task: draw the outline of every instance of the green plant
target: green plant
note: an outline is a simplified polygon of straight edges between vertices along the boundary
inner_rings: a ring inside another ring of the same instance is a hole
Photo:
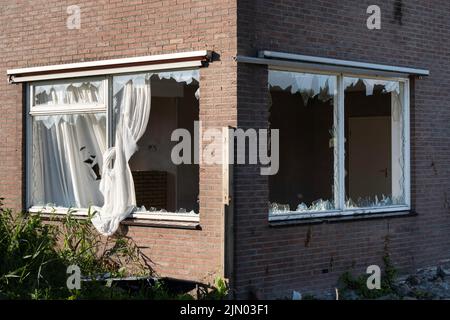
[[[193,300],[192,296],[188,294],[175,294],[170,292],[163,281],[156,281],[155,285],[150,287],[144,285],[140,288],[128,289],[120,287],[114,283],[107,285],[105,279],[113,277],[118,278],[131,275],[152,276],[153,272],[150,259],[143,254],[138,246],[128,237],[121,235],[105,238],[99,235],[92,225],[90,220],[92,216],[90,211],[87,218],[83,219],[74,216],[74,211],[69,211],[62,221],[55,218],[48,222],[44,223],[40,215],[21,214],[15,214],[9,209],[3,209],[0,197],[0,299],[66,299],[70,300],[83,299],[141,299],[164,300],[172,299]],[[76,264],[82,272],[83,280],[80,290],[68,290],[66,285],[67,275],[67,266]],[[228,287],[225,281],[220,278],[215,278],[214,287],[201,299],[222,299],[227,295]]]
[[[342,274],[338,281],[340,289],[344,294],[352,290],[360,297],[364,299],[376,299],[391,294],[395,294],[394,282],[398,272],[391,262],[389,251],[389,236],[386,236],[385,240],[383,257],[384,271],[381,277],[381,289],[368,289],[367,284],[367,275],[362,275],[355,277],[348,271]]]
[[[86,219],[78,219],[73,216],[73,212],[69,211],[62,222],[59,235],[63,243],[60,253],[63,259],[69,264],[74,264],[79,266],[85,277],[97,277],[103,274],[107,274],[112,277],[123,277],[129,275],[136,275],[149,276],[153,274],[150,264],[150,260],[130,238],[122,235],[104,238],[93,228],[91,221],[92,215],[90,210]]]
[[[205,300],[221,300],[225,299],[228,295],[229,289],[227,282],[222,278],[218,276],[214,279],[214,284],[211,289],[201,296],[200,299]]]
[[[90,221],[90,216],[86,219],[78,219],[73,216],[73,212],[69,211],[63,221],[51,221],[54,223],[44,223],[39,214],[33,215],[20,213],[16,214],[9,209],[4,209],[0,198],[0,298],[13,299],[71,299],[89,297],[125,297],[128,293],[119,288],[107,288],[103,283],[95,280],[106,275],[110,277],[120,277],[130,274],[149,275],[153,273],[148,259],[131,239],[124,236],[109,237],[105,240],[94,230]],[[79,266],[85,278],[91,279],[90,283],[84,282],[81,291],[69,291],[66,286],[67,275],[66,271],[68,266],[73,264]]]
[[[0,204],[0,293],[3,297],[8,298],[34,299],[55,296],[59,296],[67,294],[67,290],[65,287],[65,273],[66,267],[64,262],[55,249],[57,230],[54,226],[43,224],[39,216],[26,216],[22,214],[13,214],[11,210],[2,208]]]

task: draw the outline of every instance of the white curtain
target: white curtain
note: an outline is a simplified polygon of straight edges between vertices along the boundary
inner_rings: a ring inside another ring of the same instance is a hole
[[[45,105],[82,104],[103,103],[103,88],[102,81],[87,81],[83,82],[77,82],[46,85],[36,85],[34,88],[34,99],[35,105]]]
[[[79,114],[77,115],[60,115],[36,116],[33,120],[33,167],[31,204],[41,206],[86,208],[92,205],[102,205],[104,196],[99,192],[100,170],[102,166],[102,154],[106,149],[106,114]]]
[[[128,162],[133,154],[138,150],[137,143],[146,130],[149,118],[151,106],[151,92],[150,79],[147,77],[144,83],[135,83],[131,80],[127,82],[121,90],[115,95],[119,100],[115,109],[117,116],[114,147],[108,149],[103,156],[103,168],[102,179],[100,185],[100,190],[104,197],[104,204],[102,208],[94,207],[97,212],[93,217],[92,221],[97,230],[104,235],[108,236],[114,234],[119,227],[119,223],[129,215],[136,208],[136,203],[133,178],[131,172]]]

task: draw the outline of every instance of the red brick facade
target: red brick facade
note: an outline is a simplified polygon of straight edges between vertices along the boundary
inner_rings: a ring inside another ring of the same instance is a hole
[[[216,52],[216,60],[200,70],[200,119],[204,126],[229,126],[268,128],[268,108],[267,67],[237,63],[234,58],[237,54],[254,56],[258,50],[271,50],[384,64],[417,67],[431,70],[430,77],[411,81],[411,189],[412,206],[417,215],[409,217],[273,227],[268,225],[268,178],[260,175],[258,166],[236,165],[234,171],[234,286],[237,298],[255,296],[269,298],[289,295],[292,290],[304,292],[333,288],[338,276],[349,269],[362,273],[369,264],[380,264],[386,242],[395,265],[403,270],[436,263],[439,259],[450,258],[450,171],[450,141],[449,72],[450,4],[446,1],[403,1],[402,24],[395,19],[394,0],[383,1],[381,30],[368,30],[366,25],[368,1],[201,1],[191,0],[149,1],[143,0],[75,1],[0,1],[2,23],[0,27],[0,71],[6,79],[0,83],[0,196],[6,198],[6,206],[23,209],[25,194],[25,159],[24,92],[21,85],[7,85],[6,69],[206,49]],[[223,260],[225,231],[222,198],[222,167],[200,165],[200,230],[130,226],[128,232],[146,251],[161,275],[209,282],[215,275],[223,275]],[[67,6],[77,3],[81,8],[81,29],[68,30],[66,26]]]
[[[236,53],[236,1],[198,1],[190,0],[150,1],[145,0],[109,1],[19,1],[1,1],[0,10],[2,21],[9,21],[0,27],[0,71],[6,78],[6,70],[12,68],[77,62],[200,50],[213,50],[220,55],[219,59],[200,71],[200,118],[204,127],[211,126],[233,125],[235,121],[236,99],[236,64],[232,58]],[[223,229],[223,214],[221,177],[222,167],[200,167],[200,208],[201,230],[191,230],[129,226],[128,235],[134,237],[138,244],[146,247],[145,252],[152,260],[156,271],[162,275],[208,282],[217,275],[222,275]],[[23,209],[25,194],[24,102],[22,85],[8,85],[6,79],[0,83],[0,153],[2,157],[0,168],[0,195],[5,198],[6,205],[18,209]],[[81,8],[81,28],[70,30],[66,27],[67,7],[75,4]]]
[[[447,39],[450,35],[450,4],[445,1],[426,2],[415,0],[403,1],[401,25],[395,17],[395,1],[382,1],[381,8],[381,30],[368,30],[366,9],[372,1],[241,1],[238,7],[238,54],[255,56],[257,50],[270,50],[333,58],[430,69],[431,76],[411,82],[411,189],[412,208],[418,215],[411,217],[279,227],[269,227],[267,220],[267,202],[268,194],[267,179],[258,175],[258,170],[237,167],[235,181],[236,231],[235,266],[237,297],[247,297],[249,292],[265,297],[290,296],[293,290],[308,292],[323,289],[333,290],[337,278],[345,271],[364,272],[371,263],[380,265],[386,240],[393,263],[402,271],[426,265],[436,264],[439,260],[450,256],[450,212],[448,198],[450,187],[449,162],[450,132],[449,128],[450,110],[446,88],[450,86],[449,65],[446,55],[450,48]],[[253,65],[238,66],[238,122],[240,126],[256,126],[267,127],[268,106],[268,93],[265,67]]]

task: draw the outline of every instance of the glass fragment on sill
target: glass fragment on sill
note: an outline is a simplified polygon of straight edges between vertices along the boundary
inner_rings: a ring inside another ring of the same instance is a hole
[[[155,207],[151,207],[147,209],[145,206],[140,206],[142,207],[138,207],[133,211],[136,213],[161,213],[174,214],[172,213],[178,214],[176,213],[185,214],[197,214],[196,212],[192,210],[188,212],[185,208],[181,208],[179,209],[175,212],[169,212],[165,209],[159,209]]]
[[[318,200],[312,202],[310,206],[302,202],[297,206],[296,210],[291,210],[289,205],[285,204],[269,203],[269,214],[284,214],[292,212],[304,213],[319,212],[334,210],[334,204],[329,200],[318,199]]]
[[[334,209],[332,202],[328,200],[319,199],[315,201],[309,206],[308,206],[304,203],[299,204],[297,207],[296,212],[308,212],[325,211],[329,211]]]
[[[374,208],[383,207],[389,206],[400,205],[404,204],[404,200],[403,197],[392,197],[382,194],[380,198],[378,195],[373,196],[361,197],[357,198],[359,199],[354,200],[350,198],[346,199],[345,205],[346,209]]]
[[[269,212],[274,214],[281,213],[281,214],[290,212],[291,211],[289,205],[287,204],[269,203]]]

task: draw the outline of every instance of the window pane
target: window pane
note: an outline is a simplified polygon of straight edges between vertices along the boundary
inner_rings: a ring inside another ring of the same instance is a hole
[[[345,187],[346,191],[346,208],[375,207],[404,204],[404,165],[403,148],[404,144],[403,117],[403,84],[396,81],[387,81],[368,79],[344,78],[345,98],[345,135],[346,161],[345,165],[346,173]]]
[[[271,103],[269,120],[271,129],[279,129],[280,143],[280,165],[278,173],[269,177],[270,213],[282,213],[287,211],[310,212],[331,210],[335,208],[335,171],[337,167],[335,128],[336,77],[324,75],[297,73],[270,70],[269,75],[269,84]]]
[[[103,198],[99,190],[99,184],[101,177],[102,155],[106,148],[106,116],[103,112],[98,114],[83,114],[40,116],[33,117],[33,139],[32,160],[31,205],[47,205],[65,207],[87,208],[91,205],[102,206]]]
[[[44,85],[40,85],[38,84],[34,86],[34,105],[52,105],[75,104],[93,104],[95,103],[102,104],[104,100],[103,97],[103,81],[93,81],[71,80],[72,81],[61,83],[56,83]]]
[[[138,151],[131,157],[129,164],[133,177],[138,211],[194,212],[198,212],[199,178],[199,165],[193,163],[194,154],[193,143],[191,153],[192,164],[174,164],[171,158],[171,152],[176,142],[171,141],[172,132],[176,129],[183,128],[189,131],[192,143],[194,138],[194,121],[199,121],[199,106],[198,97],[199,91],[198,70],[157,73],[156,74],[146,73],[113,77],[114,124],[118,125],[122,116],[121,112],[125,105],[131,103],[131,109],[136,104],[138,92],[142,86],[151,84],[151,94],[150,115],[146,130],[138,142]]]

